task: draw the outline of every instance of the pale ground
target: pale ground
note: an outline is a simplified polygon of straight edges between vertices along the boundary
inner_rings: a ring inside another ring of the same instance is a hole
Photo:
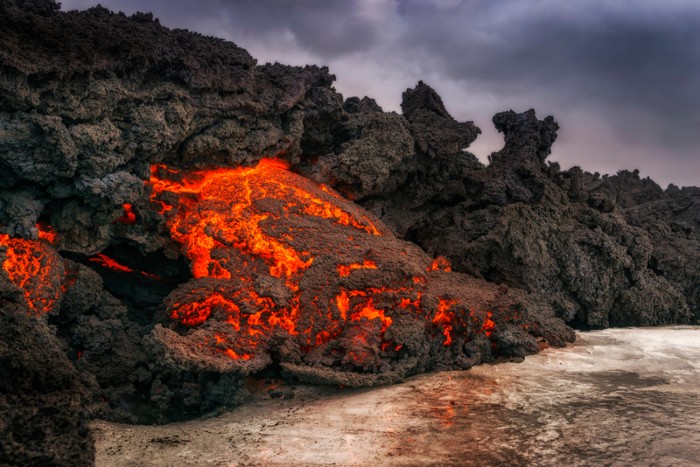
[[[418,376],[398,385],[364,390],[342,390],[334,388],[296,387],[296,398],[288,400],[270,399],[259,393],[250,403],[218,417],[162,426],[129,426],[98,421],[91,424],[97,441],[97,466],[217,466],[240,465],[580,465],[700,465],[700,327],[617,329],[579,334],[576,345],[565,349],[549,349],[518,364],[484,365],[465,372],[444,372]]]

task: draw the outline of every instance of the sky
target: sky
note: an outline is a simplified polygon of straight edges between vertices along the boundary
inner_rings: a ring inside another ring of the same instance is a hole
[[[204,0],[62,0],[62,10],[85,9],[99,4],[118,12],[151,11],[164,26],[183,28],[232,41],[245,49],[261,63],[276,62],[292,65],[327,65],[337,78],[335,88],[345,96],[371,96],[387,111],[400,111],[401,92],[422,80],[438,91],[450,113],[459,121],[473,120],[484,132],[468,149],[482,160],[502,146],[502,140],[490,120],[496,112],[512,109],[521,112],[533,107],[540,118],[553,114],[561,128],[550,159],[567,168],[577,164],[587,171],[613,174],[621,169],[638,170],[663,185],[700,186],[700,0]]]

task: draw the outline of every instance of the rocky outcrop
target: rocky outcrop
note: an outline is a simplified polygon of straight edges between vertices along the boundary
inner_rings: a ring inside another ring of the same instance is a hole
[[[491,155],[489,166],[484,167],[470,154],[460,150],[477,133],[445,122],[449,117],[433,91],[421,83],[416,89],[404,94],[404,105],[415,144],[415,151],[405,183],[381,198],[360,197],[358,201],[376,213],[401,236],[415,242],[431,254],[449,257],[456,269],[497,283],[520,287],[545,296],[561,318],[567,322],[581,327],[598,327],[689,322],[697,311],[698,271],[691,265],[697,262],[698,250],[683,248],[690,261],[670,252],[676,249],[660,240],[665,231],[675,228],[670,224],[653,225],[615,206],[632,204],[635,199],[653,199],[661,193],[650,186],[634,192],[620,189],[626,198],[621,202],[608,191],[589,189],[587,176],[578,167],[562,173],[556,164],[546,164],[559,125],[550,117],[539,121],[532,110],[520,114],[510,111],[497,114],[493,122],[505,139],[504,149]],[[441,136],[432,141],[459,142],[435,149],[425,125],[429,112],[437,123],[432,131],[442,131]],[[672,263],[678,267],[671,273]]]
[[[586,189],[591,197],[600,196],[607,198],[619,206],[628,223],[645,230],[649,236],[653,247],[648,266],[658,276],[664,277],[682,291],[686,301],[693,312],[696,320],[700,320],[700,231],[700,189],[693,187],[678,188],[672,184],[665,190],[648,178],[643,179],[639,178],[639,171],[621,171],[612,176],[603,176],[586,174]]]

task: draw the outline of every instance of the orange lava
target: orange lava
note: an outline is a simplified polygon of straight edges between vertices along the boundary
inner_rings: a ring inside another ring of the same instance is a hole
[[[44,223],[39,223],[35,224],[39,232],[39,239],[44,240],[50,243],[55,245],[58,241],[58,236],[52,227],[48,226]]]
[[[436,271],[451,272],[451,262],[447,258],[440,256],[436,257],[427,269],[427,271]]]
[[[233,325],[237,329],[239,329],[239,318],[240,308],[232,301],[227,299],[218,293],[214,293],[200,302],[194,302],[182,305],[176,303],[173,307],[172,318],[180,321],[180,323],[186,326],[196,326],[204,322],[211,314],[214,309],[219,308],[227,314],[227,321]]]
[[[454,300],[444,299],[440,299],[438,306],[438,310],[432,322],[436,324],[441,324],[443,327],[443,332],[445,339],[442,345],[449,346],[452,342],[452,333],[453,325],[452,327],[453,316],[450,312],[450,310],[457,302]]]
[[[352,271],[358,269],[377,269],[377,265],[374,261],[368,260],[364,260],[363,263],[354,263],[347,265],[338,265],[337,268],[338,272],[341,277],[349,276]]]
[[[3,269],[12,283],[22,290],[24,299],[31,310],[38,314],[46,313],[55,308],[62,291],[61,285],[62,278],[57,278],[57,271],[62,271],[60,260],[53,250],[50,244],[56,242],[58,238],[55,232],[45,225],[37,224],[39,231],[39,240],[29,240],[18,238],[12,238],[5,234],[0,234],[0,246],[5,247],[5,259],[2,265]]]
[[[495,323],[491,318],[493,315],[491,311],[489,311],[488,310],[486,319],[485,319],[483,324],[481,330],[489,338],[495,329]]]
[[[160,280],[161,278],[157,275],[143,271],[135,270],[125,265],[121,264],[112,258],[109,257],[101,253],[87,259],[92,262],[100,266],[111,269],[115,271],[127,273],[137,273],[143,276],[151,279]]]
[[[119,263],[114,259],[110,258],[103,254],[98,254],[88,259],[89,261],[114,270],[124,272],[133,272],[133,269],[130,268]]]
[[[367,219],[358,219],[334,205],[328,200],[317,197],[284,180],[287,167],[281,160],[263,159],[257,167],[229,169],[217,169],[184,174],[177,182],[164,177],[175,172],[162,166],[154,166],[150,182],[153,190],[152,199],[161,206],[162,214],[174,208],[158,197],[164,192],[180,194],[178,215],[170,217],[168,225],[172,238],[183,245],[185,254],[192,262],[192,270],[194,277],[232,278],[230,271],[216,259],[211,257],[211,251],[217,243],[234,247],[244,252],[263,259],[268,263],[270,274],[275,277],[291,278],[310,266],[313,260],[308,253],[296,251],[286,245],[277,238],[265,234],[259,224],[269,218],[267,214],[244,215],[256,200],[270,197],[287,201],[286,210],[298,209],[305,214],[330,219],[339,224],[351,226],[379,235],[379,230]],[[188,213],[197,210],[197,204],[205,200],[226,202],[231,210],[225,213],[209,210],[208,215],[195,224],[187,218]]]

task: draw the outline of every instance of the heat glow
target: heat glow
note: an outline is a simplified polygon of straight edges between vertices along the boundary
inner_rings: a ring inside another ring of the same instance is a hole
[[[2,268],[12,283],[22,290],[24,299],[28,307],[37,314],[47,313],[55,307],[61,295],[61,284],[63,272],[63,266],[60,259],[51,246],[58,238],[55,232],[43,224],[37,224],[39,235],[39,240],[29,240],[18,238],[12,238],[5,234],[0,234],[0,246],[5,249],[4,254],[5,258],[2,264]]]
[[[132,225],[136,223],[136,215],[133,210],[132,204],[126,203],[123,206],[123,214],[115,222],[126,225]]]
[[[407,254],[399,242],[386,240],[394,252],[381,248],[381,237],[392,235],[386,228],[329,188],[318,185],[289,171],[286,162],[265,158],[256,166],[186,172],[162,165],[153,165],[149,184],[154,208],[165,217],[168,233],[189,260],[194,278],[165,300],[170,319],[184,327],[212,329],[211,337],[200,344],[235,360],[251,360],[257,352],[283,341],[294,342],[302,355],[322,351],[336,364],[366,368],[366,363],[379,355],[391,355],[404,350],[406,343],[391,328],[403,316],[420,322],[446,346],[452,345],[457,331],[465,339],[470,326],[474,333],[491,330],[455,299],[423,302],[428,282],[423,271],[450,271],[449,261],[441,257],[431,263],[416,254],[422,268],[413,273],[394,275],[390,283],[381,283],[382,253],[389,258]],[[314,282],[304,283],[309,276]]]

